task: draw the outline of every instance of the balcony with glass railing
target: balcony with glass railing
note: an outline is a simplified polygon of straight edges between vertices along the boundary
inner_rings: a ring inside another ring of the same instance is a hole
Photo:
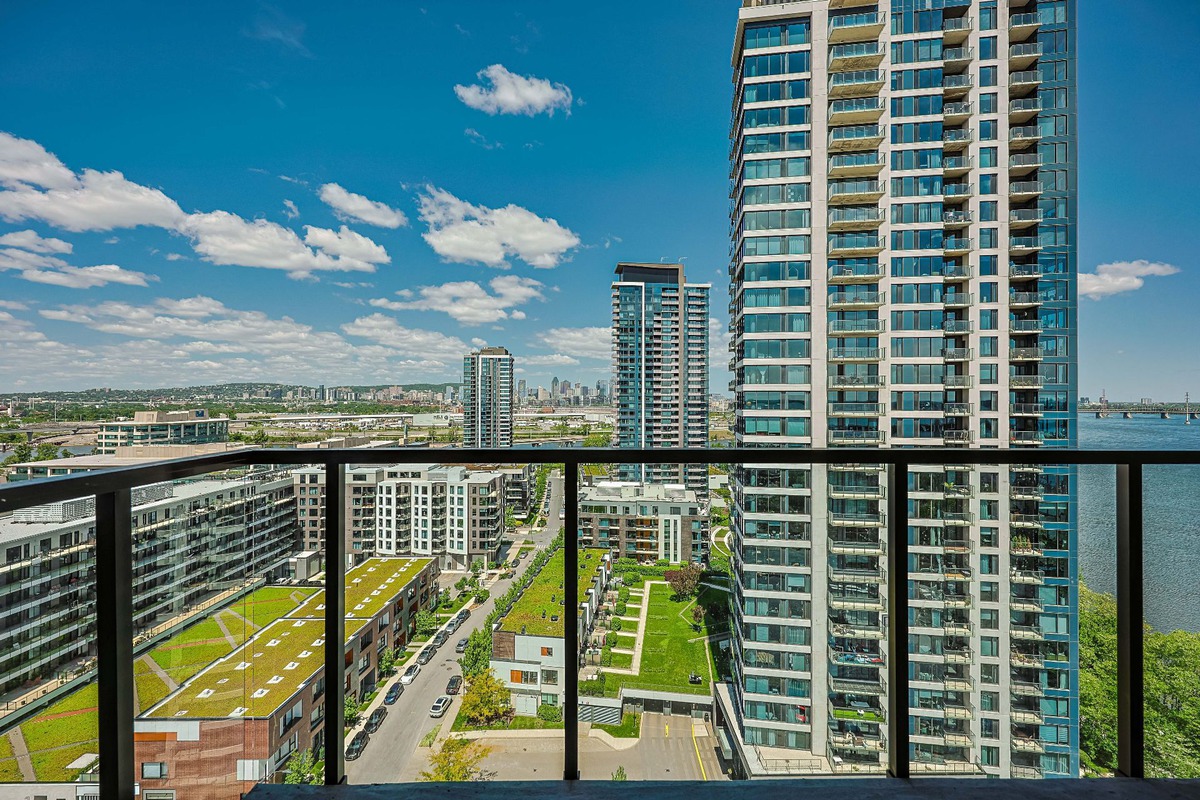
[[[877,39],[883,30],[887,18],[883,13],[869,12],[857,13],[833,15],[829,16],[829,39],[830,43],[851,42],[860,42]]]
[[[828,295],[827,302],[830,309],[846,309],[877,308],[886,302],[886,294],[878,291],[864,291],[860,292],[833,292]]]
[[[830,98],[862,97],[877,94],[886,81],[886,71],[876,69],[832,73],[829,78],[828,89]]]
[[[1038,225],[1046,218],[1043,210],[1039,208],[1031,208],[1029,209],[1014,209],[1010,211],[1010,229],[1026,228]]]
[[[960,124],[970,118],[974,112],[974,104],[968,101],[951,102],[944,103],[942,112],[943,114],[943,122],[948,125]]]
[[[886,352],[880,348],[830,348],[827,355],[830,362],[874,362],[882,360]]]
[[[967,147],[974,139],[974,132],[970,129],[957,129],[951,128],[943,131],[943,151],[958,151]]]
[[[861,97],[834,100],[830,102],[828,124],[833,125],[842,125],[852,123],[861,123],[874,121],[880,118],[885,109],[885,103],[880,97]]]
[[[942,304],[947,308],[965,308],[974,304],[976,296],[972,293],[954,292],[944,292],[942,296]]]
[[[884,276],[883,266],[877,261],[855,261],[849,263],[833,265],[828,268],[828,283],[838,285],[868,283],[876,282]],[[831,226],[833,221],[831,213]]]
[[[828,240],[828,252],[830,256],[841,257],[878,254],[887,246],[885,237],[871,233],[848,233],[846,234],[832,234]],[[835,306],[831,305],[831,308],[840,307],[848,307],[841,305]],[[855,295],[843,295],[850,298]],[[829,300],[833,303],[833,295]]]
[[[1026,68],[1037,61],[1042,56],[1042,43],[1035,41],[1010,45],[1009,53],[1009,70],[1018,70]]]
[[[961,69],[966,67],[974,58],[975,53],[973,48],[965,46],[955,47],[944,48],[942,52],[942,59],[946,69]]]
[[[1010,148],[1022,149],[1037,144],[1041,138],[1041,129],[1036,125],[1029,125],[1025,126],[1015,127],[1009,129],[1009,140]]]
[[[1008,273],[1010,281],[1017,280],[1027,280],[1040,278],[1042,274],[1042,269],[1040,264],[1036,263],[1020,263],[1014,262],[1009,264]]]
[[[942,252],[946,255],[962,255],[968,253],[974,249],[974,239],[963,237],[943,237]]]
[[[1019,98],[1010,100],[1009,109],[1009,119],[1010,123],[1020,123],[1025,122],[1037,116],[1041,110],[1041,101],[1039,96],[1032,96],[1031,97]]]
[[[953,18],[944,18],[942,27],[943,33],[943,42],[947,44],[963,42],[968,39],[974,27],[973,19],[968,16]]]
[[[944,75],[942,84],[943,96],[950,98],[956,98],[966,96],[974,86],[974,79],[972,75],[968,74],[956,74],[954,75]]]
[[[1041,84],[1042,80],[1040,71],[1035,69],[1011,73],[1009,77],[1009,89],[1010,95],[1023,95],[1037,90]]]
[[[1009,186],[1009,195],[1011,199],[1020,201],[1032,199],[1041,195],[1044,190],[1041,181],[1037,180],[1013,181]]]
[[[1037,236],[1011,236],[1009,244],[1009,252],[1013,254],[1023,254],[1035,252],[1041,249],[1042,246],[1040,240]]]
[[[942,217],[943,228],[950,229],[967,227],[974,222],[974,213],[969,211],[952,210],[954,211],[944,211]],[[945,268],[943,271],[943,277],[954,277],[946,274]]]
[[[832,72],[836,71],[857,70],[865,68],[878,66],[886,55],[883,47],[879,42],[871,41],[833,45],[829,50],[828,70]]]
[[[831,129],[828,138],[828,145],[830,152],[837,152],[875,150],[883,140],[885,131],[883,126],[877,125],[859,125],[846,127],[836,127]]]
[[[1036,33],[1040,25],[1040,16],[1036,11],[1011,15],[1009,23],[1009,37],[1012,42],[1021,41]]]
[[[828,376],[827,381],[829,388],[846,389],[867,389],[880,388],[885,385],[884,375],[874,374],[844,373],[846,374],[833,374]],[[864,433],[877,433],[873,431],[860,431]]]
[[[944,156],[942,160],[942,171],[944,176],[949,177],[956,177],[961,176],[969,172],[975,165],[975,157],[963,154],[955,156]]]
[[[943,197],[967,197],[973,194],[974,190],[973,184],[967,183],[947,183],[943,185]]]
[[[834,336],[845,337],[853,337],[865,335],[876,335],[885,331],[885,324],[883,320],[875,319],[859,320],[855,319],[843,320],[836,319],[829,321],[828,326],[829,333]]]
[[[880,200],[885,191],[885,184],[880,181],[871,179],[863,180],[843,180],[831,181],[827,184],[828,202],[834,205],[854,204]]]
[[[874,152],[843,153],[831,156],[828,163],[828,174],[830,178],[859,177],[878,174],[886,163],[886,158],[882,154]]]
[[[828,216],[828,225],[830,230],[866,230],[878,228],[885,219],[885,213],[883,209],[876,207],[833,207]]]
[[[833,402],[828,405],[828,415],[832,417],[869,417],[882,416],[887,408],[882,403],[860,402]]]

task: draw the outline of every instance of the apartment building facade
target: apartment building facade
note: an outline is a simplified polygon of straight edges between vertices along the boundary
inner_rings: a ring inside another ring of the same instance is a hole
[[[1076,351],[1075,4],[1072,0],[901,0],[876,4],[843,0],[745,0],[739,13],[733,58],[730,303],[737,440],[741,446],[1063,448],[1075,446]],[[888,685],[883,681],[888,581],[905,580],[910,604],[910,758],[916,771],[1038,777],[1078,775],[1078,686],[1075,470],[1065,467],[919,467],[909,473],[908,574],[886,574],[886,473],[864,454],[863,464],[742,468],[732,476],[736,583],[735,685],[719,692],[719,709],[746,775],[768,774],[774,762],[813,772],[882,771],[888,745],[883,736]]]
[[[134,491],[132,529],[135,552],[134,615],[135,634],[141,634],[219,594],[259,580],[282,577],[296,545],[291,476],[280,473],[267,473],[238,480],[203,480],[146,486]],[[94,500],[88,499],[27,509],[0,519],[0,608],[0,691],[51,678],[60,670],[86,662],[95,654],[95,539]]]
[[[631,558],[646,563],[665,561],[676,564],[688,561],[700,564],[707,563],[709,548],[709,532],[708,515],[696,492],[681,485],[645,484],[630,482],[603,482],[580,488],[579,538],[580,546],[606,548],[616,553],[616,558]]]
[[[387,475],[385,468],[374,466],[352,466],[347,469],[343,513],[347,568],[361,563],[372,555],[375,549],[376,499],[379,484]],[[325,470],[320,467],[309,467],[296,470],[292,473],[295,484],[295,510],[299,544],[299,549],[307,551],[323,551],[324,537],[326,482]]]
[[[488,564],[499,559],[500,547],[505,528],[506,479],[502,472],[490,470],[471,470],[458,466],[388,467],[385,478],[379,482],[375,507],[376,552],[382,555],[413,555],[434,557],[445,570],[467,570],[476,558]]]
[[[513,438],[513,416],[515,404],[514,358],[504,347],[486,347],[463,357],[463,388],[462,397],[464,409],[463,430],[464,446],[482,448],[512,447]]]
[[[618,263],[612,288],[613,398],[618,411],[613,441],[620,448],[703,447],[708,446],[709,284],[687,284],[682,264]],[[707,497],[707,469],[702,465],[652,465],[630,464],[618,467],[620,480],[682,484]]]
[[[212,418],[203,408],[184,411],[136,411],[132,421],[103,422],[97,434],[96,455],[115,455],[117,447],[147,445],[181,445],[223,442],[228,440],[229,419],[224,417]]]

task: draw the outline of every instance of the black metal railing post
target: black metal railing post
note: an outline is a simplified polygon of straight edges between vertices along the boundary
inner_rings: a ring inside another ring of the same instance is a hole
[[[133,564],[131,489],[125,488],[96,495],[96,637],[98,664],[98,721],[99,793],[103,800],[133,800],[135,793],[134,715],[135,709],[133,666]]]
[[[325,581],[324,651],[325,659],[325,785],[338,785],[345,781],[344,740],[345,660],[345,594],[346,548],[344,528],[345,486],[346,469],[344,462],[330,461],[325,463],[325,483],[324,567]]]
[[[1143,639],[1144,634],[1143,511],[1143,465],[1139,463],[1117,464],[1116,478],[1117,674],[1117,763],[1117,771],[1125,777],[1144,778],[1144,662]]]
[[[578,745],[579,725],[579,683],[580,653],[579,630],[578,501],[579,463],[568,459],[564,466],[564,523],[563,527],[564,567],[564,624],[565,645],[564,706],[563,710],[564,730],[564,780],[572,781],[580,778]]]
[[[910,775],[908,712],[908,581],[908,464],[899,462],[891,465],[888,475],[887,564],[888,621],[887,666],[888,685],[887,689],[888,773],[890,777],[905,779]]]

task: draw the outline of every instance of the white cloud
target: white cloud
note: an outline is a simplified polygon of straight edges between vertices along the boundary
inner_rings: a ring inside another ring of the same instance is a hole
[[[412,310],[435,311],[445,313],[461,323],[471,325],[491,323],[510,318],[524,318],[522,312],[510,309],[534,299],[544,300],[542,292],[543,284],[535,280],[516,276],[500,276],[488,283],[494,295],[475,282],[453,282],[440,285],[420,287],[416,293],[417,299],[397,301],[380,298],[369,301],[372,306],[394,310]],[[406,298],[415,296],[411,290],[402,290],[399,295]]]
[[[375,272],[375,267],[371,263],[355,258],[336,256],[308,247],[294,231],[265,220],[248,221],[224,210],[190,215],[180,229],[192,239],[194,249],[208,262],[220,265],[234,265],[284,270],[293,278],[308,278],[316,271],[352,271]]]
[[[1104,297],[1140,289],[1145,283],[1144,278],[1148,276],[1167,276],[1179,273],[1180,269],[1170,264],[1140,260],[1128,262],[1115,262],[1099,265],[1094,273],[1079,273],[1078,278],[1078,290],[1080,295],[1096,300]]]
[[[343,332],[373,341],[406,354],[413,358],[430,360],[443,363],[447,362],[461,365],[461,359],[470,349],[461,339],[432,331],[408,328],[400,325],[394,318],[380,313],[376,313],[340,326]]]
[[[26,311],[30,309],[26,304],[16,301],[6,300],[0,299],[0,309],[3,309],[19,311]]]
[[[333,209],[339,218],[357,221],[385,228],[394,229],[408,225],[407,217],[400,210],[392,208],[381,202],[372,201],[364,196],[350,192],[334,182],[321,185],[319,192],[320,199]]]
[[[187,257],[178,253],[168,253],[164,256],[167,261],[176,261],[183,260]]]
[[[477,337],[473,337],[470,341],[473,346],[477,348],[482,348],[487,346],[487,340]]]
[[[285,208],[284,213],[288,219],[296,219],[299,215],[299,211],[295,203],[291,199],[286,199],[282,202]]]
[[[56,157],[36,142],[16,137],[0,130],[0,185],[10,188],[33,186],[64,189],[74,187],[76,183],[75,175]]]
[[[473,128],[466,128],[463,134],[473,143],[486,150],[503,149],[503,143],[490,140],[481,133]]]
[[[29,270],[19,273],[19,277],[28,281],[71,288],[85,289],[106,285],[112,283],[133,286],[148,286],[147,280],[158,281],[157,277],[143,273],[124,269],[115,265],[96,265],[98,266],[80,267],[66,266],[51,270]]]
[[[566,366],[577,365],[580,363],[578,359],[564,354],[550,354],[552,355],[532,356],[516,356],[517,363],[527,366]]]
[[[454,92],[465,105],[490,115],[503,114],[523,114],[529,116],[545,113],[551,116],[560,109],[569,115],[573,100],[572,92],[566,85],[531,76],[522,76],[511,72],[500,64],[493,64],[476,74],[483,85],[455,85]]]
[[[63,240],[55,238],[43,238],[30,229],[6,234],[0,237],[0,245],[19,248],[32,252],[68,254],[74,249],[72,244]]]
[[[391,262],[390,257],[382,246],[367,237],[351,230],[343,224],[338,231],[311,226],[304,226],[305,234],[305,244],[322,250],[332,256],[339,256],[375,264],[386,264]]]
[[[128,181],[120,172],[101,172],[85,168],[74,187],[40,190],[27,186],[0,192],[0,216],[11,221],[39,220],[68,231],[102,231],[146,225],[174,229],[186,216],[175,202],[160,191]]]
[[[610,360],[612,349],[612,333],[610,327],[582,327],[580,328],[554,328],[537,334],[536,338],[539,343],[568,355],[577,357]]]
[[[569,251],[579,246],[580,237],[553,219],[540,217],[528,210],[512,204],[496,209],[473,205],[461,200],[443,189],[427,186],[420,198],[420,217],[429,227],[423,238],[444,260],[462,263],[479,263],[491,267],[508,268],[508,257],[516,257],[536,268],[552,268],[558,265]]]
[[[728,326],[719,319],[710,316],[708,324],[709,328],[709,355],[711,363],[723,363],[731,340],[731,335],[728,330]]]

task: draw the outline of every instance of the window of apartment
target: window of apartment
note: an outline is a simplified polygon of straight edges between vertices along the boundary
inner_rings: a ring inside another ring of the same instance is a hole
[[[553,648],[549,647],[541,647],[540,652],[541,656],[546,657],[553,657]]]
[[[999,720],[990,718],[981,718],[981,737],[987,739],[999,739]]]
[[[534,671],[510,670],[510,683],[517,684],[529,684],[534,685],[538,683],[538,673]]]
[[[993,195],[997,194],[998,178],[996,174],[982,174],[980,177],[980,195]]]
[[[166,762],[143,762],[141,766],[142,779],[166,779],[168,776],[168,766]]]
[[[992,630],[997,630],[999,627],[999,611],[996,609],[981,609],[980,614],[980,625],[981,629]],[[986,710],[993,710],[991,709],[983,709]]]
[[[982,309],[980,312],[980,326],[981,330],[998,330],[998,311],[995,309]]]
[[[998,282],[990,281],[980,283],[980,302],[985,303],[993,303],[998,302]],[[995,247],[998,236],[997,229],[991,228],[981,229],[980,236],[981,247]]]
[[[980,392],[980,405],[981,411],[998,411],[998,392],[990,391]]]
[[[995,685],[999,683],[999,670],[1000,668],[998,664],[980,664],[980,677],[981,683],[986,684]]]
[[[994,548],[999,546],[999,530],[996,528],[985,527],[980,529],[980,547]]]
[[[998,420],[994,419],[984,418],[980,420],[980,437],[983,439],[998,439]]]
[[[990,602],[994,603],[999,602],[999,583],[991,581],[982,581],[980,584],[980,600],[983,602]]]
[[[999,368],[997,364],[982,364],[980,367],[980,380],[981,384],[994,384],[998,383]]]
[[[541,670],[541,682],[545,685],[557,685],[559,681],[557,670]]]
[[[994,499],[980,499],[980,518],[984,520],[997,520],[999,517],[999,501]],[[985,572],[987,574],[999,574],[995,572]]]
[[[979,272],[981,276],[996,276],[998,273],[998,256],[994,255],[981,255],[979,261]]]
[[[999,766],[1000,760],[1000,748],[993,746],[982,746],[980,749],[980,763],[984,766]]]
[[[995,120],[982,120],[980,123],[980,141],[993,141],[997,139],[998,135],[998,122]]]
[[[980,570],[982,574],[989,575],[996,575],[999,571],[999,556],[995,555],[980,555]],[[997,501],[986,501],[994,503]]]

